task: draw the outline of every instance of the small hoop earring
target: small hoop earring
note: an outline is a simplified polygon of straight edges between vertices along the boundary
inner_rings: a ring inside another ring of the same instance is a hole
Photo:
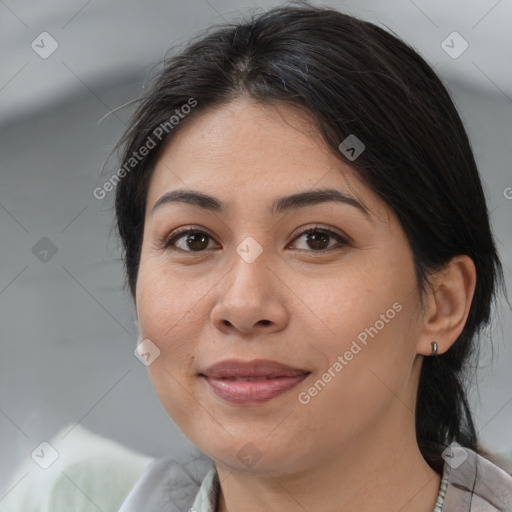
[[[438,346],[437,342],[433,341],[435,342],[431,342],[432,350],[432,356],[436,356],[438,351]]]

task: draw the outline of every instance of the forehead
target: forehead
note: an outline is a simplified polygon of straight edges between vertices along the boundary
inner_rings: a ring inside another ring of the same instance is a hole
[[[387,207],[369,188],[360,181],[355,171],[347,164],[334,155],[325,143],[312,118],[298,108],[284,104],[274,105],[265,105],[242,99],[238,99],[230,103],[198,112],[179,129],[163,150],[155,166],[148,191],[148,214],[163,193],[176,189],[189,189],[200,190],[219,198],[228,205],[262,202],[271,203],[275,197],[312,189],[335,188],[350,196],[359,198],[376,217],[388,218]]]

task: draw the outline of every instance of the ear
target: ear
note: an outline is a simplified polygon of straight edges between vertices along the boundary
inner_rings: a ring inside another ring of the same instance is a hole
[[[432,341],[438,342],[438,354],[446,352],[457,339],[464,327],[468,316],[476,285],[476,269],[473,261],[468,255],[458,255],[453,258],[443,269],[432,278],[431,285],[426,297],[422,323],[421,335],[418,340],[417,353],[427,356],[432,355]]]

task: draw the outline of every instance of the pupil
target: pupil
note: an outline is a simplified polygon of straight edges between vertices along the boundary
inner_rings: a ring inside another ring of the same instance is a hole
[[[204,233],[199,232],[195,232],[188,235],[187,240],[187,244],[189,244],[189,247],[193,249],[203,249],[207,247],[207,235]]]
[[[329,235],[327,233],[315,232],[313,233],[308,233],[308,244],[309,242],[311,248],[317,249],[321,249],[325,248],[328,244]]]

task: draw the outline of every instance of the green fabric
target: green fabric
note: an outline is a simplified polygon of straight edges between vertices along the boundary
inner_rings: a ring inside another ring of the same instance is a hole
[[[67,425],[48,442],[58,452],[58,456],[52,465],[45,469],[36,464],[29,452],[14,473],[10,482],[5,488],[6,495],[0,502],[0,512],[117,512],[126,497],[146,467],[154,458],[138,452],[115,441],[93,433],[78,425]],[[73,428],[68,437],[63,435]]]
[[[65,469],[52,488],[48,503],[48,510],[58,512],[63,511],[98,512],[98,508],[101,512],[117,512],[126,497],[141,473],[141,467],[137,465],[121,467],[115,460],[105,461],[97,457],[97,458],[77,463]]]

